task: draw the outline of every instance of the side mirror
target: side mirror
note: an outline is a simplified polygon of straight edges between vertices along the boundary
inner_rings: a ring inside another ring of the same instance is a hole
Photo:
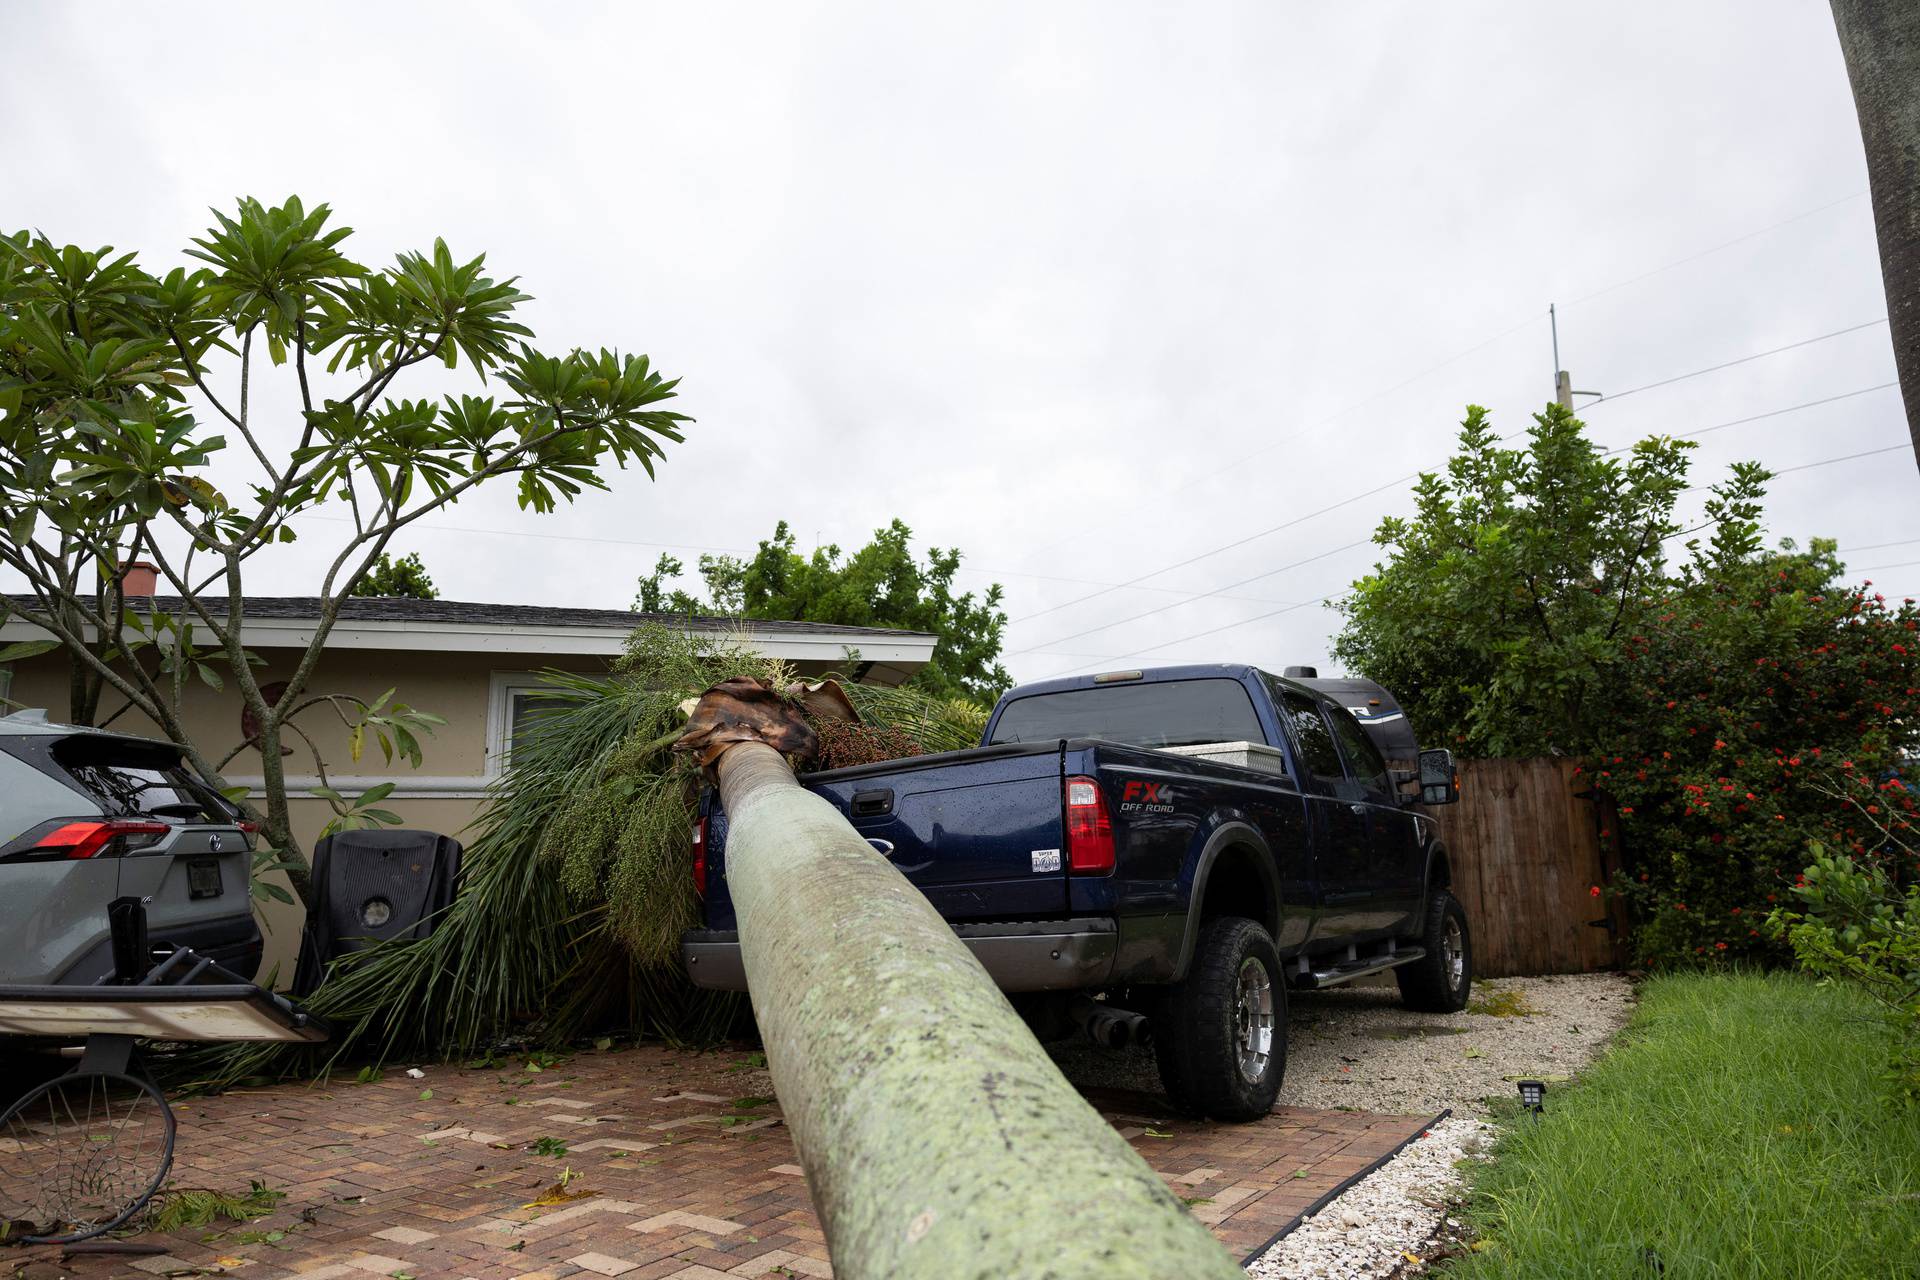
[[[1448,749],[1422,750],[1419,757],[1421,793],[1421,802],[1429,806],[1453,804],[1459,801],[1458,770]]]

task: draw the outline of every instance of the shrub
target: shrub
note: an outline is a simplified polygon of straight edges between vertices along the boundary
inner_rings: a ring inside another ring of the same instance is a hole
[[[1784,941],[1762,927],[1769,911],[1787,899],[1811,843],[1863,856],[1916,823],[1914,795],[1897,777],[1920,729],[1920,664],[1913,601],[1892,607],[1867,585],[1844,588],[1831,543],[1817,542],[1809,552],[1787,550],[1705,572],[1663,597],[1660,608],[1623,642],[1625,692],[1606,747],[1588,765],[1594,783],[1617,799],[1624,867],[1611,887],[1633,911],[1635,956],[1647,964],[1786,960]]]
[[[1813,974],[1849,981],[1866,992],[1883,1009],[1895,1034],[1895,1048],[1888,1071],[1893,1086],[1910,1101],[1920,1100],[1920,879],[1906,874],[1906,888],[1900,889],[1901,872],[1912,870],[1912,850],[1898,846],[1884,854],[1859,858],[1829,855],[1816,846],[1814,861],[1805,868],[1792,892],[1805,910],[1778,909],[1771,918],[1772,931],[1786,939],[1800,963]]]
[[[1650,964],[1785,961],[1788,948],[1760,927],[1769,910],[1784,900],[1812,842],[1859,854],[1876,847],[1877,827],[1914,821],[1911,793],[1884,785],[1920,739],[1920,619],[1911,602],[1891,606],[1867,585],[1848,587],[1832,541],[1767,550],[1761,537],[1766,470],[1740,462],[1702,498],[1703,521],[1683,529],[1678,510],[1689,489],[1689,443],[1650,438],[1625,451],[1600,449],[1570,412],[1555,405],[1535,417],[1523,447],[1503,447],[1483,409],[1470,408],[1446,472],[1421,476],[1414,517],[1382,520],[1375,537],[1387,556],[1348,595],[1335,653],[1354,669],[1394,689],[1423,742],[1478,756],[1577,756],[1587,780],[1615,804],[1623,870],[1606,889],[1628,901],[1637,959]]]

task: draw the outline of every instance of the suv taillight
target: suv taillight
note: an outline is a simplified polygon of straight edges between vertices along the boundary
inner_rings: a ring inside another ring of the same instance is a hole
[[[38,840],[34,852],[61,853],[68,859],[88,859],[100,854],[116,841],[121,842],[115,852],[123,853],[152,845],[172,829],[165,823],[132,819],[115,819],[71,822],[60,826]]]
[[[694,822],[692,833],[692,867],[694,887],[698,896],[705,898],[707,889],[707,848],[708,818],[703,815]]]
[[[1067,860],[1070,871],[1076,874],[1105,874],[1113,871],[1115,864],[1114,838],[1103,794],[1096,780],[1088,777],[1070,777],[1065,782]]]

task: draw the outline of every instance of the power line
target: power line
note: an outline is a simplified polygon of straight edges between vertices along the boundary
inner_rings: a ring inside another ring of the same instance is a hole
[[[1693,438],[1727,428],[1784,415],[1898,386],[1897,381],[1889,381],[1818,399],[1685,432],[1673,433],[1667,438],[1676,439]],[[1630,451],[1633,445],[1615,447],[1606,451],[1607,456]]]
[[[1569,305],[1578,305],[1668,271],[1723,251],[1773,231],[1867,196],[1870,191],[1863,189],[1830,202],[1802,212],[1691,255],[1681,258],[1645,273],[1616,283],[1574,299]]]
[[[1913,449],[1912,443],[1909,441],[1882,448],[1776,469],[1771,473],[1775,476],[1831,465],[1842,462],[1899,451]]]
[[[1090,665],[1123,661],[1238,627],[1280,616],[1314,604],[1322,604],[1345,595],[1336,591],[1312,601],[1302,602],[1266,613],[1230,622],[1169,641],[1115,655],[1095,659],[1093,663],[1083,663],[1046,677],[1050,679],[1072,674]],[[1778,469],[1774,474],[1779,475],[1822,467],[1911,448],[1909,441],[1878,449],[1842,455]],[[1904,565],[1878,566],[1882,568],[1904,567]],[[1903,543],[1889,543],[1884,545],[1903,545]],[[1869,572],[1874,570],[1862,569],[1857,572]]]
[[[1306,522],[1338,509],[1377,495],[1417,479],[1422,473],[1417,471],[1314,511],[1139,576],[1115,587],[1096,592],[1011,620],[1017,623],[1037,618],[1110,593],[1114,590],[1134,585],[1145,580],[1186,566]]]
[[[1842,553],[1851,554],[1897,546],[1905,546],[1920,542],[1920,538],[1916,538],[1855,547],[1843,547],[1836,549]]]
[[[1425,470],[1437,470],[1442,462],[1287,521],[1117,584],[1014,619],[1015,623],[1029,621],[1103,596],[1244,545],[1416,480]],[[1743,357],[1738,360],[1677,376],[1633,390],[1646,390],[1833,338],[1874,324],[1885,323],[1884,318]],[[1808,408],[1895,385],[1884,383],[1834,396],[1681,434],[1691,436]],[[1499,438],[1503,441],[1515,438],[1525,432],[1517,430]],[[1623,446],[1606,452],[1623,452],[1632,446]]]
[[[1273,618],[1334,599],[1338,593],[1330,593],[1314,600],[1296,603],[1281,609],[1228,623],[1170,641],[1130,651],[1125,654],[1096,660],[1093,664],[1084,663],[1047,678],[1072,674],[1088,666],[1111,661],[1122,661],[1253,623]]]
[[[1598,399],[1582,407],[1583,412],[1639,393],[1741,365],[1875,326],[1888,323],[1887,316],[1788,344],[1636,387],[1621,392],[1603,395]]]
[[[1862,189],[1649,270],[1577,297],[1566,305],[1575,306],[1707,257],[1866,196],[1870,192]],[[1328,426],[1346,415],[1425,378],[1538,322],[1538,315],[1533,315],[1388,387],[1349,404],[1316,424],[1315,429]],[[1158,501],[1184,492],[1212,477],[1215,472],[1206,472],[1172,488],[1158,491],[1155,496]],[[1277,440],[1240,456],[1243,463],[1284,446],[1286,440]],[[1038,554],[1060,544],[1065,539],[1057,539],[1033,549],[1031,554]],[[1024,616],[1037,617],[1051,610]]]
[[[1121,619],[1106,623],[1024,649],[1009,651],[1006,656],[1032,652],[1052,644],[1066,642],[1152,616],[1203,599],[1220,596],[1227,590],[1282,573],[1361,546],[1371,545],[1372,539],[1362,539],[1226,585],[1217,589],[1192,595],[1183,599]],[[1288,607],[1298,607],[1296,601]]]

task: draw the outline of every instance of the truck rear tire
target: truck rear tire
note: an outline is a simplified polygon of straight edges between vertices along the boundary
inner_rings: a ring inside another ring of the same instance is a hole
[[[1287,1037],[1285,980],[1275,944],[1265,929],[1254,920],[1224,917],[1205,922],[1185,981],[1166,989],[1153,1035],[1162,1085],[1177,1108],[1197,1115],[1234,1122],[1253,1121],[1271,1112],[1284,1075]]]
[[[1467,1007],[1473,975],[1471,934],[1464,910],[1446,889],[1438,889],[1429,896],[1421,934],[1416,940],[1426,951],[1422,958],[1394,969],[1405,1007],[1412,1010],[1435,1013],[1455,1013]]]

